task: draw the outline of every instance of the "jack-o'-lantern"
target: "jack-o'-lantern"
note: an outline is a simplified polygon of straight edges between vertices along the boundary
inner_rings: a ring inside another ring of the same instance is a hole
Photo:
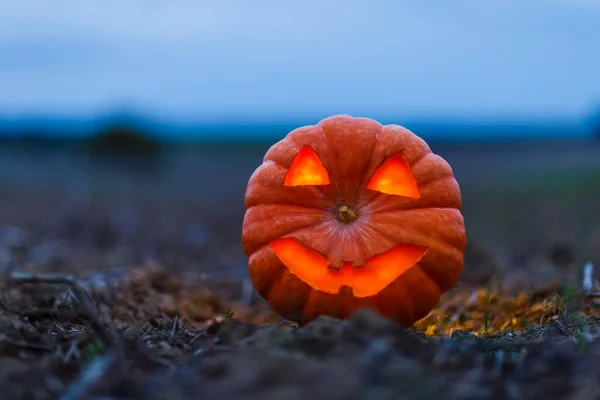
[[[307,322],[322,314],[344,319],[361,307],[370,308],[404,325],[410,325],[428,314],[439,301],[441,294],[455,285],[462,271],[466,236],[461,208],[461,192],[450,165],[438,155],[433,154],[426,142],[410,131],[398,125],[383,125],[371,119],[339,115],[322,120],[316,125],[295,129],[268,150],[262,163],[250,177],[245,196],[246,212],[242,228],[243,249],[248,257],[251,280],[258,293],[267,300],[275,311],[290,320]]]

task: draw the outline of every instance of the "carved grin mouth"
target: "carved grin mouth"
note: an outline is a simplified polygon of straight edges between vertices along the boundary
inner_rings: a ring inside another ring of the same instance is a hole
[[[357,266],[346,261],[340,269],[331,267],[327,257],[315,250],[305,246],[297,239],[292,237],[287,237],[269,242],[277,258],[295,275],[314,289],[333,294],[339,293],[342,286],[350,287],[355,297],[363,297],[374,296],[413,266],[426,254],[427,248],[410,244],[401,244],[393,247],[387,251],[371,257],[364,266]]]

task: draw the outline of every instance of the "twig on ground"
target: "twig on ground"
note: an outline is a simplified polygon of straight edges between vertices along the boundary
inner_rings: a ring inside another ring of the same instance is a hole
[[[12,272],[9,276],[9,281],[17,283],[52,284],[60,284],[69,286],[71,291],[89,320],[90,326],[103,342],[106,347],[120,344],[120,340],[113,328],[110,325],[106,330],[88,293],[79,281],[72,276],[68,275],[44,274],[33,274],[18,272]]]
[[[594,266],[592,262],[588,262],[584,265],[583,274],[583,280],[582,285],[584,293],[586,297],[600,297],[600,292],[592,292],[593,286],[593,280]]]
[[[570,335],[567,331],[563,323],[559,320],[554,320],[553,322],[554,324],[560,332],[566,336],[570,336]]]
[[[593,265],[591,262],[587,262],[584,266],[583,271],[583,278],[582,287],[584,291],[588,294],[592,292],[593,286]]]
[[[113,327],[108,323],[106,328],[87,291],[77,279],[69,275],[43,274],[31,274],[19,272],[13,272],[8,275],[8,280],[15,283],[48,284],[58,284],[68,286],[89,321],[90,327],[97,335],[99,339],[108,350],[105,354],[97,357],[84,369],[79,378],[71,384],[65,393],[61,396],[59,400],[75,400],[83,398],[89,389],[105,375],[121,356],[122,347],[120,339]],[[77,351],[75,341],[65,356],[65,360],[70,359]]]
[[[11,345],[19,348],[35,350],[52,351],[54,348],[47,345],[31,343],[21,340],[17,340],[10,338],[4,334],[0,333],[0,344],[3,342],[9,343]]]
[[[171,330],[170,339],[172,340],[175,334],[177,328],[178,320],[178,315],[176,315],[174,319],[173,325]]]
[[[249,278],[248,279],[247,277],[242,279],[242,292],[240,300],[241,304],[245,307],[249,307],[251,304],[254,291],[254,288]]]
[[[77,359],[79,358],[79,352],[77,348],[78,344],[76,340],[73,340],[67,352],[63,358],[64,362],[68,362],[73,357]]]
[[[56,328],[58,324],[63,310],[65,306],[70,298],[70,293],[67,293],[59,309],[57,316],[51,329],[48,334],[52,334]]]
[[[289,326],[293,328],[298,328],[299,326],[300,325],[296,322],[288,320],[284,320],[282,321],[276,325],[276,328],[279,328],[285,326]]]
[[[587,297],[600,297],[600,292],[591,292],[594,287],[594,264],[592,264],[590,260],[583,266],[583,291]]]
[[[503,367],[505,352],[502,350],[500,350],[495,353],[494,358],[494,365],[492,374],[496,377],[498,377],[502,375],[502,371]]]

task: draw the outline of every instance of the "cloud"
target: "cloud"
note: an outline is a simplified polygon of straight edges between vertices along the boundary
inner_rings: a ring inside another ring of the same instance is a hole
[[[158,45],[175,43],[180,44],[200,43],[217,39],[259,39],[269,41],[303,41],[320,38],[327,41],[328,37],[357,36],[357,32],[376,32],[381,22],[395,22],[397,34],[413,32],[419,34],[434,28],[424,17],[413,14],[408,7],[378,7],[370,1],[350,0],[344,3],[328,0],[306,0],[302,2],[260,1],[176,0],[168,2],[133,0],[125,2],[113,1],[99,1],[77,2],[58,0],[51,4],[38,0],[22,0],[3,5],[3,11],[0,15],[0,40],[4,42],[40,36],[56,39],[74,36],[94,40],[118,40],[123,43],[148,44]],[[387,5],[394,3],[382,2]]]
[[[596,11],[600,11],[600,0],[549,0],[544,3],[549,6],[556,6],[570,8],[584,9],[589,10]]]
[[[126,102],[168,113],[191,115],[235,110],[248,113],[374,110],[413,112],[529,112],[549,110],[574,113],[600,91],[596,76],[600,66],[600,56],[594,51],[600,31],[597,12],[566,8],[548,0],[475,2],[459,0],[449,3],[358,0],[306,0],[298,2],[267,0],[176,0],[168,1],[139,0],[65,1],[21,0],[4,4],[0,17],[0,106],[9,109],[95,110]]]

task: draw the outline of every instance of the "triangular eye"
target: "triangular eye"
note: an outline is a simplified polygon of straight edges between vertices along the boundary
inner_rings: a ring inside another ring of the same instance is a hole
[[[371,177],[367,186],[368,189],[391,195],[395,195],[413,198],[420,198],[420,193],[416,181],[413,175],[409,163],[401,152],[386,159],[383,163],[374,173]]]
[[[304,146],[298,153],[294,159],[284,179],[284,186],[327,185],[330,183],[328,174],[317,154],[310,146]]]

